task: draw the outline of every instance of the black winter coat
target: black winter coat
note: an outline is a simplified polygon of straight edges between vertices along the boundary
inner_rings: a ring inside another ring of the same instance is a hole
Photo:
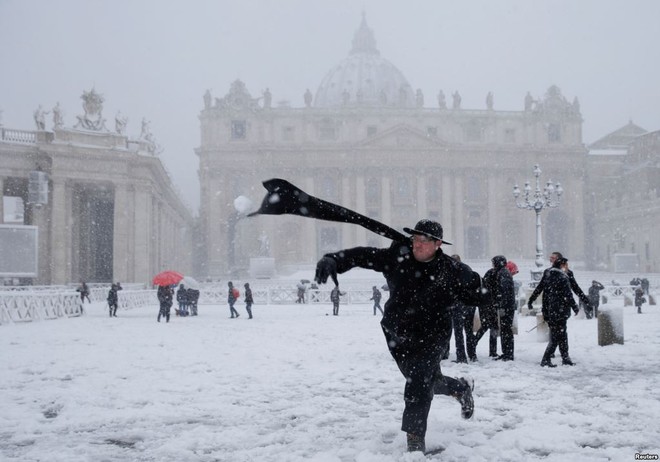
[[[410,240],[395,242],[388,248],[359,247],[324,256],[334,259],[337,263],[337,272],[341,274],[355,267],[360,267],[383,273],[389,287],[390,295],[384,307],[384,315],[381,321],[382,328],[401,342],[405,342],[410,350],[420,349],[438,342],[440,334],[451,330],[451,316],[450,307],[459,301],[472,305],[478,305],[480,298],[480,277],[466,265],[446,256],[439,248],[434,259],[429,262],[419,262],[414,258]]]
[[[159,286],[157,293],[157,297],[161,306],[169,308],[173,305],[173,290],[168,286]]]
[[[568,275],[558,268],[550,268],[544,278],[547,276],[543,291],[542,313],[546,321],[550,323],[569,319],[571,314],[571,309],[577,314],[578,308],[573,296]]]
[[[568,270],[565,274],[567,275],[569,281],[569,285],[573,293],[577,295],[581,302],[587,305],[591,306],[590,302],[588,298],[581,289],[577,283],[577,282],[572,271]],[[528,301],[528,304],[531,304],[540,294],[544,289],[546,284],[546,280],[548,273],[552,268],[552,267],[544,270],[544,272],[541,280],[531,295]]]

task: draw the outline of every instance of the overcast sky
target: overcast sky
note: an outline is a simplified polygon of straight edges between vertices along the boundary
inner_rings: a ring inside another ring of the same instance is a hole
[[[541,98],[550,85],[557,84],[569,101],[578,96],[584,120],[584,141],[588,144],[631,121],[650,131],[660,129],[660,0],[482,0],[466,1],[444,0],[280,0],[276,1],[256,0],[0,0],[0,108],[4,127],[34,130],[33,113],[40,103],[48,111],[59,101],[64,111],[66,127],[74,125],[77,115],[83,115],[81,93],[93,87],[105,97],[103,114],[112,130],[118,109],[129,118],[127,134],[138,136],[143,116],[150,120],[152,133],[165,150],[161,155],[185,201],[196,210],[200,200],[195,149],[199,144],[198,115],[203,106],[202,94],[210,88],[215,98],[225,96],[231,82],[240,77],[255,98],[268,86],[275,102],[287,99],[294,107],[303,106],[303,95],[307,87],[314,93],[326,73],[347,56],[363,10],[382,56],[399,68],[414,89],[423,89],[427,107],[435,107],[439,88],[447,95],[458,89],[465,109],[484,109],[486,92],[494,92],[494,109],[521,110],[526,92]],[[47,129],[52,128],[52,113],[47,118]]]

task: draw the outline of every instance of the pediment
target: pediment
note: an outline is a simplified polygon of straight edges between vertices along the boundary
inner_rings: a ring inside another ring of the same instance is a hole
[[[357,143],[358,146],[363,147],[385,148],[389,147],[406,148],[435,148],[446,145],[446,141],[442,140],[436,136],[430,135],[412,126],[402,124],[390,128],[380,133],[368,137]]]

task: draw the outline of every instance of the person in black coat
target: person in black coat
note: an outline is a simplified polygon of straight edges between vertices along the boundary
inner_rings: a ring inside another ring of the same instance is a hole
[[[117,294],[118,290],[123,290],[119,282],[112,284],[107,297],[107,301],[109,306],[109,317],[117,317],[116,313],[118,308],[118,296]]]
[[[569,280],[570,287],[573,293],[575,293],[586,309],[590,309],[590,301],[578,285],[573,273],[570,269],[567,269],[566,274]],[[544,280],[548,272],[556,260],[564,256],[559,252],[552,252],[549,258],[551,265],[551,267],[545,270],[541,279],[529,299],[536,299],[543,290],[546,282]]]
[[[188,298],[188,292],[184,285],[180,284],[176,294],[176,298],[179,308],[176,314],[183,316],[188,316],[188,306],[189,302]]]
[[[230,318],[238,318],[239,314],[234,307],[235,302],[238,300],[236,295],[237,291],[234,290],[233,282],[229,280],[228,285],[228,302],[230,310]]]
[[[200,294],[199,290],[191,288],[187,290],[188,301],[190,308],[190,316],[198,316],[198,302]]]
[[[468,359],[473,362],[477,360],[476,355],[476,342],[473,327],[474,318],[476,307],[459,301],[451,308],[452,316],[452,321],[454,338],[455,342],[456,358],[456,363],[467,363]],[[460,255],[452,255],[452,258],[461,263]]]
[[[644,296],[644,292],[641,286],[636,289],[635,288],[635,293],[634,302],[639,314],[643,313],[642,312],[641,310],[643,303],[647,302]]]
[[[382,298],[382,294],[378,288],[376,287],[378,286],[373,286],[372,288],[373,294],[372,292],[372,297],[369,299],[374,301],[373,311],[373,315],[376,316],[378,309],[381,313],[382,316],[384,313],[380,304],[380,302]]]
[[[407,432],[408,451],[424,451],[428,415],[434,394],[451,395],[460,402],[463,418],[471,418],[474,408],[472,394],[473,382],[469,379],[443,376],[440,367],[440,360],[445,340],[451,333],[452,326],[449,308],[459,301],[472,305],[479,296],[479,275],[473,272],[470,267],[453,259],[442,252],[443,236],[442,225],[430,220],[420,220],[413,229],[403,228],[413,237],[406,239],[394,240],[389,248],[358,247],[327,254],[317,263],[315,280],[324,284],[330,276],[337,285],[337,275],[356,267],[369,269],[383,273],[390,290],[390,297],[386,303],[381,325],[389,350],[406,380],[404,395],[405,404],[402,420],[402,431]]]
[[[544,273],[545,282],[542,291],[542,312],[544,319],[548,324],[550,332],[550,339],[541,362],[542,367],[556,367],[551,360],[558,345],[562,359],[562,365],[575,365],[569,355],[569,350],[567,332],[567,321],[570,317],[571,309],[578,315],[578,307],[574,300],[568,275],[568,260],[562,257],[555,260],[552,267]],[[536,290],[530,297],[528,304],[530,308],[535,298]]]
[[[484,294],[482,302],[479,305],[479,316],[481,325],[474,337],[475,349],[476,350],[476,346],[485,333],[489,330],[489,357],[495,358],[499,357],[497,353],[497,338],[499,334],[499,319],[497,309],[492,296],[495,291],[496,278],[495,276],[496,272],[495,268],[490,268],[484,275],[482,282],[482,286]],[[476,352],[473,361],[476,361]]]
[[[157,296],[159,303],[160,307],[158,316],[156,321],[160,322],[162,316],[166,319],[166,322],[169,322],[170,318],[170,310],[172,306],[173,302],[173,290],[171,286],[167,285],[163,286],[159,286],[157,292]]]
[[[598,316],[598,310],[600,301],[600,297],[599,292],[604,289],[604,286],[599,282],[593,279],[592,284],[588,290],[588,298],[593,311],[584,309],[587,316],[587,318],[592,318],[591,314],[597,318]]]
[[[507,261],[503,255],[493,257],[492,262],[494,271],[493,276],[493,282],[491,286],[491,297],[493,309],[495,309],[499,317],[500,323],[500,337],[501,341],[502,355],[495,358],[497,360],[510,361],[514,361],[514,345],[513,324],[516,307],[513,278],[510,272],[506,267]]]
[[[330,295],[330,299],[333,305],[333,315],[337,317],[339,312],[340,296],[345,295],[345,293],[340,291],[338,286],[335,286],[332,290]]]
[[[246,310],[248,314],[249,318],[247,319],[253,319],[252,311],[251,308],[254,302],[251,288],[250,287],[249,283],[245,283],[244,285],[245,291],[245,296]]]

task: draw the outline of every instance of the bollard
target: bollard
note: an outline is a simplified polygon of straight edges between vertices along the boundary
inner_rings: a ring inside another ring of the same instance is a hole
[[[598,322],[598,342],[599,346],[603,346],[615,344],[624,344],[623,313],[623,309],[620,308],[599,309]]]
[[[538,313],[536,316],[537,330],[536,328],[537,334],[537,342],[541,343],[545,343],[549,341],[549,326],[545,321],[542,314]]]

